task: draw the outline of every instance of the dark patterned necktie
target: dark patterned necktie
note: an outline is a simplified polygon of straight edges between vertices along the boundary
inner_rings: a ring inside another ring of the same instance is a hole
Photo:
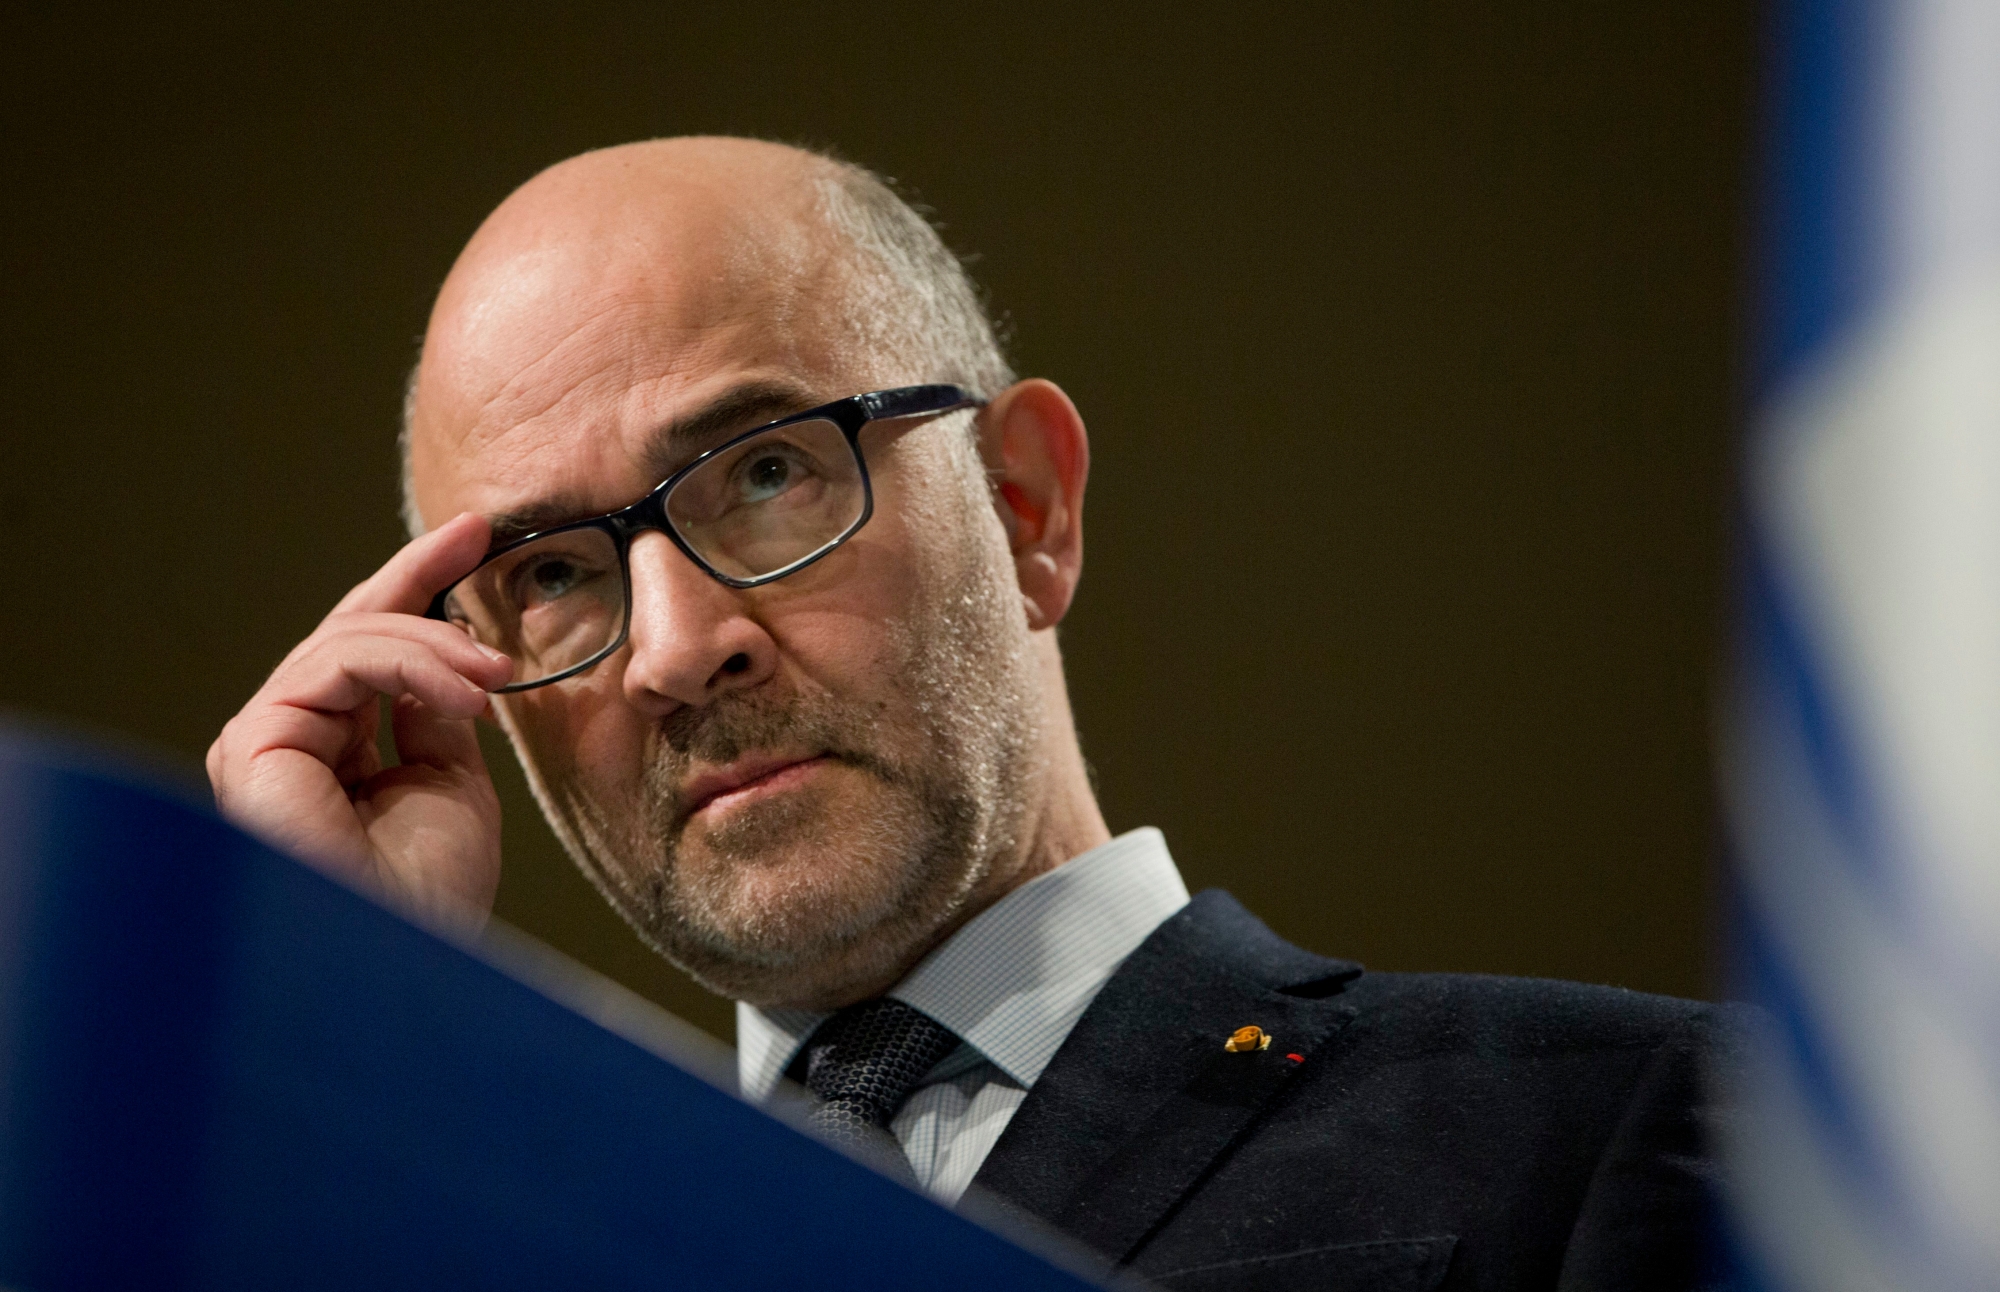
[[[893,999],[878,998],[848,1006],[821,1023],[804,1046],[804,1086],[819,1101],[807,1115],[808,1124],[824,1138],[908,1179],[912,1176],[909,1164],[886,1127],[921,1077],[956,1048],[960,1040],[954,1033],[909,1005]]]

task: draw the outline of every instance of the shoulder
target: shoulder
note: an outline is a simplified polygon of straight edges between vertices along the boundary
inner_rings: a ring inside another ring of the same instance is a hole
[[[1650,1049],[1683,1038],[1698,1038],[1729,1026],[1730,1007],[1614,987],[1553,980],[1469,974],[1415,973],[1365,973],[1347,985],[1343,998],[1359,1015],[1408,1038],[1414,1046],[1484,1052],[1553,1053],[1584,1050]]]
[[[1585,1142],[1603,1142],[1632,1120],[1665,1118],[1692,1134],[1723,1070],[1739,1060],[1747,1027],[1748,1008],[1569,982],[1479,975],[1382,973],[1364,975],[1351,982],[1339,1002],[1353,1012],[1343,1038],[1344,1062],[1313,1075],[1320,1097],[1331,1097],[1337,1088],[1367,1088],[1489,1108],[1505,1107],[1522,1127],[1540,1125],[1551,1140],[1577,1135]]]
[[[1727,1011],[1712,1005],[1608,987],[1484,975],[1376,973],[1287,944],[1225,893],[1207,891],[1167,921],[1121,966],[1076,1026],[1002,1141],[1002,1167],[981,1177],[1051,1217],[1100,1213],[1132,1220],[1133,1235],[1152,1233],[1138,1267],[1150,1273],[1387,1241],[1443,1242],[1482,1286],[1554,1286],[1581,1219],[1613,1250],[1642,1222],[1676,1242],[1698,1229],[1706,1155],[1700,1101],[1710,1036]],[[1221,1043],[1240,1025],[1255,1023],[1272,1039],[1268,1050],[1229,1050]],[[1144,1198],[1173,1208],[1167,1223],[1156,1208],[1133,1220]]]
[[[1450,1049],[1541,1051],[1648,1048],[1680,1035],[1728,1028],[1737,1008],[1608,986],[1554,980],[1478,974],[1375,972],[1355,963],[1308,952],[1281,939],[1225,891],[1209,890],[1200,894],[1155,934],[1130,968],[1156,978],[1193,980],[1223,973],[1250,988],[1336,1002],[1357,1016],[1408,1037],[1413,1045]]]
[[[1197,897],[1155,945],[1174,965],[1153,974],[1187,980],[1220,973],[1244,985],[1246,1003],[1256,992],[1307,998],[1338,1017],[1327,1053],[1300,1072],[1306,1102],[1376,1088],[1452,1101],[1452,1091],[1472,1102],[1538,1107],[1555,1119],[1594,1109],[1584,1120],[1609,1125],[1633,1099],[1663,1098],[1683,1106],[1698,1098],[1706,1069],[1739,1046],[1741,1008],[1605,986],[1551,980],[1474,974],[1367,972],[1360,965],[1315,955],[1284,942],[1226,893],[1211,890]]]

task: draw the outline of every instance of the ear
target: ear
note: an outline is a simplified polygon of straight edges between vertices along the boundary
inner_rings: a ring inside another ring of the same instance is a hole
[[[1083,548],[1081,515],[1089,462],[1087,435],[1080,415],[1063,390],[1045,379],[1029,379],[1008,388],[989,403],[980,416],[982,453],[995,488],[995,505],[1008,536],[1030,630],[1052,628],[1066,613],[1081,573]]]

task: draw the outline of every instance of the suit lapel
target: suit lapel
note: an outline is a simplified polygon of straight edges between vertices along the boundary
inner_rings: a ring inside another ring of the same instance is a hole
[[[1085,1013],[1021,1106],[974,1181],[989,1197],[1056,1227],[1117,1264],[1129,1259],[1287,1085],[1292,1074],[1353,1017],[1337,998],[1341,985],[1360,974],[1360,967],[1308,954],[1276,938],[1226,893],[1208,891],[1156,931],[1121,967]],[[1253,1023],[1274,1037],[1269,1050],[1227,1053],[1223,1043],[1236,1028]]]

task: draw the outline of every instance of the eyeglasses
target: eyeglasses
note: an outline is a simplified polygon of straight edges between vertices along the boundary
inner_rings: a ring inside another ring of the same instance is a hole
[[[873,513],[872,487],[858,435],[872,421],[941,414],[984,403],[954,385],[918,385],[856,395],[751,429],[699,455],[630,507],[521,538],[492,550],[476,569],[432,600],[427,616],[459,625],[478,641],[508,655],[515,663],[514,680],[497,689],[504,694],[547,685],[586,671],[622,646],[628,636],[631,604],[630,543],[642,531],[661,530],[698,567],[731,588],[752,588],[793,574],[824,557],[860,530]]]

